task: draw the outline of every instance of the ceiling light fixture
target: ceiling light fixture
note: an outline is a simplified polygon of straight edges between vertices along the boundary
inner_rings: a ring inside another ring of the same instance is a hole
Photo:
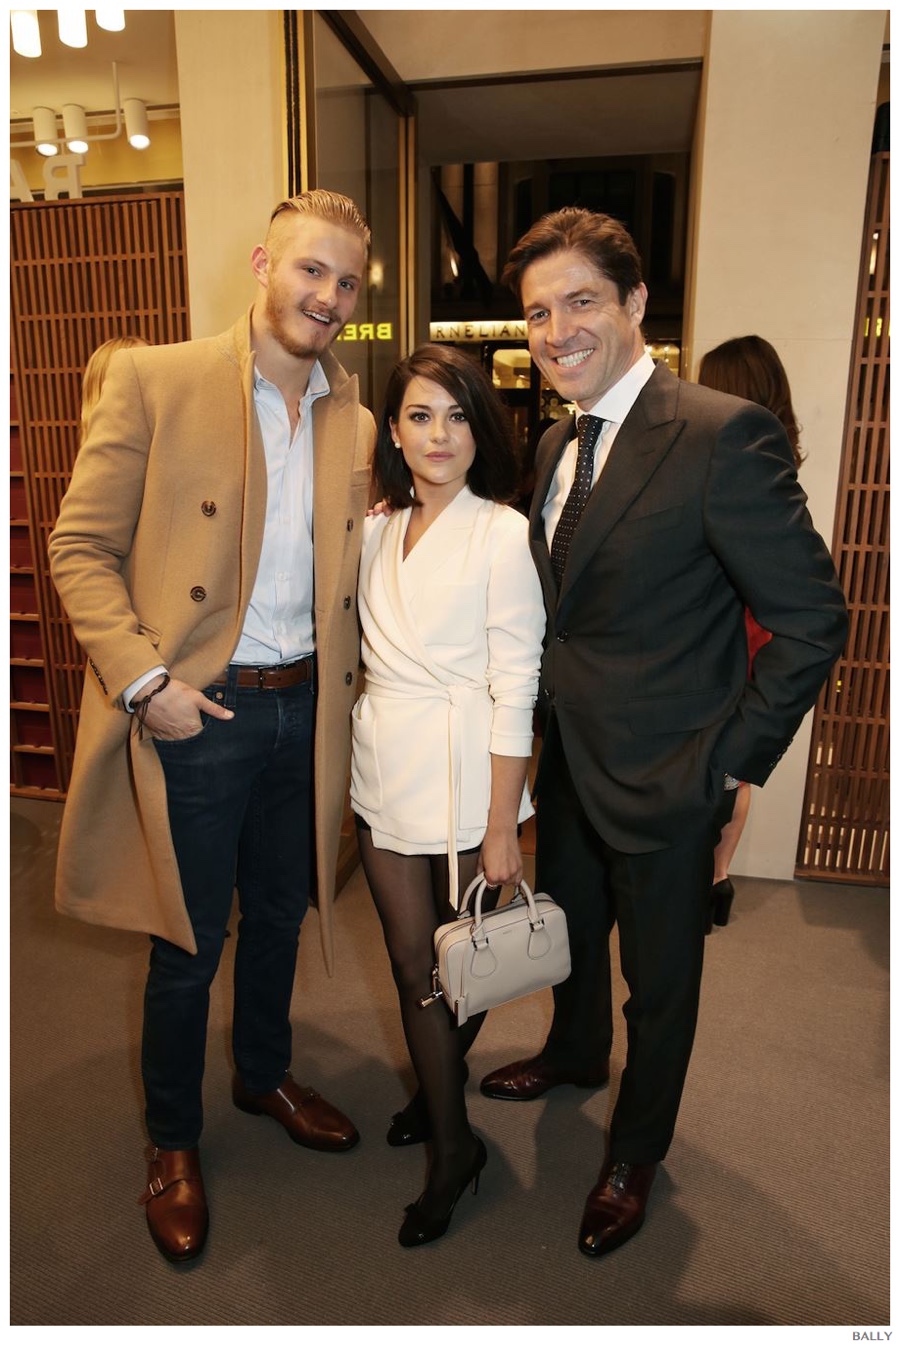
[[[69,47],[78,48],[86,47],[87,43],[86,10],[64,8],[57,11],[59,40]]]
[[[142,100],[130,97],[123,102],[127,138],[132,147],[139,150],[146,149],[150,144],[149,127],[146,106]]]
[[[149,117],[146,103],[136,97],[121,101],[117,62],[112,62],[114,128],[109,132],[89,131],[87,120],[89,115],[98,120],[108,120],[108,114],[88,114],[81,104],[66,104],[63,108],[64,134],[69,150],[77,154],[85,153],[93,142],[116,140],[125,131],[130,144],[136,149],[143,150],[150,146]],[[33,147],[46,157],[60,152],[56,111],[47,107],[37,107],[32,110],[34,141],[10,139],[11,152]]]
[[[37,107],[33,109],[32,117],[35,141],[35,145],[39,153],[49,157],[57,154],[59,150],[56,117],[54,110],[46,107]]]
[[[73,104],[65,104],[62,108],[64,131],[67,147],[73,153],[82,154],[88,152],[88,131],[85,110],[81,105]]]
[[[37,11],[22,10],[12,9],[10,13],[10,18],[13,49],[20,56],[31,58],[40,57],[42,52],[38,16]]]
[[[110,32],[119,32],[125,29],[125,10],[102,6],[94,10],[97,24],[102,30]]]

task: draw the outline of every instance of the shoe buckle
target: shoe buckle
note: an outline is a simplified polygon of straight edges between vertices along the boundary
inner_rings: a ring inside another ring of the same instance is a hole
[[[165,1185],[159,1177],[149,1178],[146,1188],[138,1198],[137,1204],[147,1204],[166,1189]]]

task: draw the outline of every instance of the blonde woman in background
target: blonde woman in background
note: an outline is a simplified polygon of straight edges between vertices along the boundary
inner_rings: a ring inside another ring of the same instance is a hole
[[[127,334],[108,339],[98,346],[90,356],[84,371],[82,383],[81,442],[85,439],[90,418],[101,392],[111,358],[119,350],[150,345],[143,337]]]

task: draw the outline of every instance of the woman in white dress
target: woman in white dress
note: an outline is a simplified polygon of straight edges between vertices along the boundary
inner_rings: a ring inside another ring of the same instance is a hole
[[[407,1107],[393,1118],[387,1141],[397,1146],[431,1139],[432,1158],[425,1190],[408,1209],[398,1239],[406,1247],[430,1241],[445,1233],[457,1201],[469,1182],[475,1191],[487,1155],[483,1143],[469,1128],[464,1098],[465,1056],[484,1017],[471,1018],[460,1030],[442,1000],[418,1006],[431,990],[434,929],[453,917],[463,890],[480,870],[493,887],[522,879],[519,824],[532,814],[526,779],[545,619],[540,587],[529,551],[526,518],[505,504],[516,495],[517,463],[505,410],[479,365],[452,347],[427,345],[399,364],[388,383],[374,466],[378,492],[391,511],[367,519],[361,560],[359,596],[366,684],[353,712],[351,791],[363,867],[381,919],[399,997],[401,1018],[420,1089]]]

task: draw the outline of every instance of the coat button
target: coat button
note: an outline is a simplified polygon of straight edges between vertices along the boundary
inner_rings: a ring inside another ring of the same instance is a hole
[[[561,643],[565,643],[568,639],[569,635],[567,630],[561,630],[557,635],[557,641]]]
[[[200,602],[206,599],[207,593],[204,587],[200,586],[196,586],[191,589],[190,594],[191,598],[196,602]]]
[[[201,510],[205,516],[210,517],[216,514],[217,507],[215,502],[207,500],[202,503]]]
[[[345,596],[343,600],[343,607],[345,610],[349,610],[351,606],[352,601],[350,596]]]
[[[345,685],[350,686],[353,682],[353,678],[352,673],[348,672],[345,676]]]
[[[352,533],[354,523],[352,519],[348,519],[347,524],[347,531]]]

